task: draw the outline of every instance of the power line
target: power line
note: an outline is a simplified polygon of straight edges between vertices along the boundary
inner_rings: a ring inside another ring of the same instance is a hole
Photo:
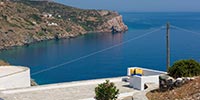
[[[171,25],[171,27],[176,29],[190,33],[197,34],[195,35],[200,35],[200,33],[198,32],[196,32],[183,28],[177,26]]]
[[[142,35],[135,37],[132,38],[128,40],[118,44],[112,46],[98,51],[94,52],[91,53],[86,55],[72,60],[59,64],[45,69],[35,72],[31,74],[32,76],[45,72],[50,70],[55,69],[64,65],[72,63],[86,58],[97,54],[100,53],[104,52],[105,51],[109,50],[122,45],[130,42],[134,40],[139,39],[151,34],[152,33],[159,31],[164,28],[163,26],[159,28],[152,31],[146,33]]]

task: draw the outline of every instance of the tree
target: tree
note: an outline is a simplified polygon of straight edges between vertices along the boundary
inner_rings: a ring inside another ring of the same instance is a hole
[[[191,77],[200,75],[200,64],[194,60],[192,59],[188,60],[181,60],[174,63],[172,67],[170,67],[168,72],[170,75],[171,76],[175,78],[182,77]]]
[[[98,85],[95,89],[95,95],[96,93],[95,99],[98,100],[116,100],[118,96],[119,92],[119,88],[118,90],[117,88],[114,84],[113,82],[109,82],[109,80],[105,80],[107,81],[103,83]]]

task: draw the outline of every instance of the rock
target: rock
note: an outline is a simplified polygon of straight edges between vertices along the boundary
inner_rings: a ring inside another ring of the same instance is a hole
[[[36,80],[31,79],[31,86],[37,86],[38,84],[34,81]]]
[[[183,81],[183,79],[181,78],[177,78],[176,81]]]
[[[175,82],[174,81],[174,86],[177,87],[179,87],[183,85],[184,83],[183,79],[181,78],[177,78]]]
[[[0,5],[4,5],[4,2],[0,2]]]
[[[175,87],[180,87],[185,84],[189,82],[190,81],[194,80],[194,78],[187,77],[177,78],[176,80],[171,77],[167,75],[160,75],[159,78],[160,86],[160,90],[163,91],[170,90],[174,88]]]
[[[182,78],[183,80],[183,84],[187,83],[192,80],[188,77],[184,77]]]
[[[175,81],[176,80],[168,75],[164,74],[162,75],[160,75],[159,78],[159,87],[161,91],[164,91],[173,89],[174,83]]]
[[[104,22],[104,24],[98,27],[97,30],[99,32],[121,32],[129,30],[128,29],[128,28],[123,22],[122,17],[123,16],[119,15],[117,16],[113,18],[112,18],[106,22]]]
[[[102,10],[97,12],[102,16],[104,16],[109,14],[109,11],[105,10]]]
[[[195,80],[194,76],[193,78],[192,76],[191,80]]]

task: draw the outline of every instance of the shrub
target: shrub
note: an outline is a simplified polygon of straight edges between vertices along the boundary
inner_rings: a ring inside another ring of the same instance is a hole
[[[194,60],[192,59],[188,60],[181,60],[174,63],[172,67],[169,68],[168,72],[170,75],[171,76],[175,78],[182,77],[189,77],[196,76],[200,75],[200,64]]]
[[[40,31],[36,33],[40,36],[42,36],[46,34],[42,31]]]
[[[39,15],[35,14],[31,14],[30,17],[37,21],[42,21],[41,17]]]
[[[95,30],[91,27],[88,27],[87,25],[80,23],[80,24],[82,27],[83,28],[87,31],[92,31]]]
[[[4,66],[11,65],[9,63],[2,60],[0,60],[0,66]]]
[[[105,80],[107,81],[103,83],[98,85],[99,86],[95,88],[95,95],[96,93],[95,99],[98,100],[116,100],[118,96],[119,92],[119,88],[118,90],[115,85],[114,84],[114,83],[108,81],[110,80]]]
[[[67,33],[68,32],[71,32],[73,30],[70,28],[66,28]]]

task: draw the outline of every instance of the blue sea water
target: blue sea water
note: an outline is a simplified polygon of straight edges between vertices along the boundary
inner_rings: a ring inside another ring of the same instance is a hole
[[[31,68],[31,73],[33,73],[56,66],[57,65],[79,58],[114,45],[122,43],[128,40],[144,34],[160,27],[166,24],[166,22],[170,22],[172,25],[177,26],[194,31],[200,33],[200,13],[121,13],[123,16],[124,22],[128,25],[129,29],[126,33],[118,33],[114,34],[110,33],[93,33],[81,36],[76,38],[57,40],[53,40],[41,42],[34,44],[29,45],[31,46],[16,47],[10,50],[7,50],[0,52],[0,59],[6,60],[12,64],[17,65],[27,66]],[[127,68],[131,66],[137,66],[154,69],[165,71],[166,69],[166,39],[165,41],[166,34],[166,30],[164,29],[146,36],[142,38],[138,39],[132,41],[105,51],[98,53],[68,64],[63,65],[51,70],[45,71],[41,73],[31,76],[40,84],[45,84],[83,80],[111,77],[123,76],[126,75]],[[171,66],[174,61],[182,59],[194,59],[200,62],[200,35],[182,31],[172,28],[170,32],[171,44]]]

